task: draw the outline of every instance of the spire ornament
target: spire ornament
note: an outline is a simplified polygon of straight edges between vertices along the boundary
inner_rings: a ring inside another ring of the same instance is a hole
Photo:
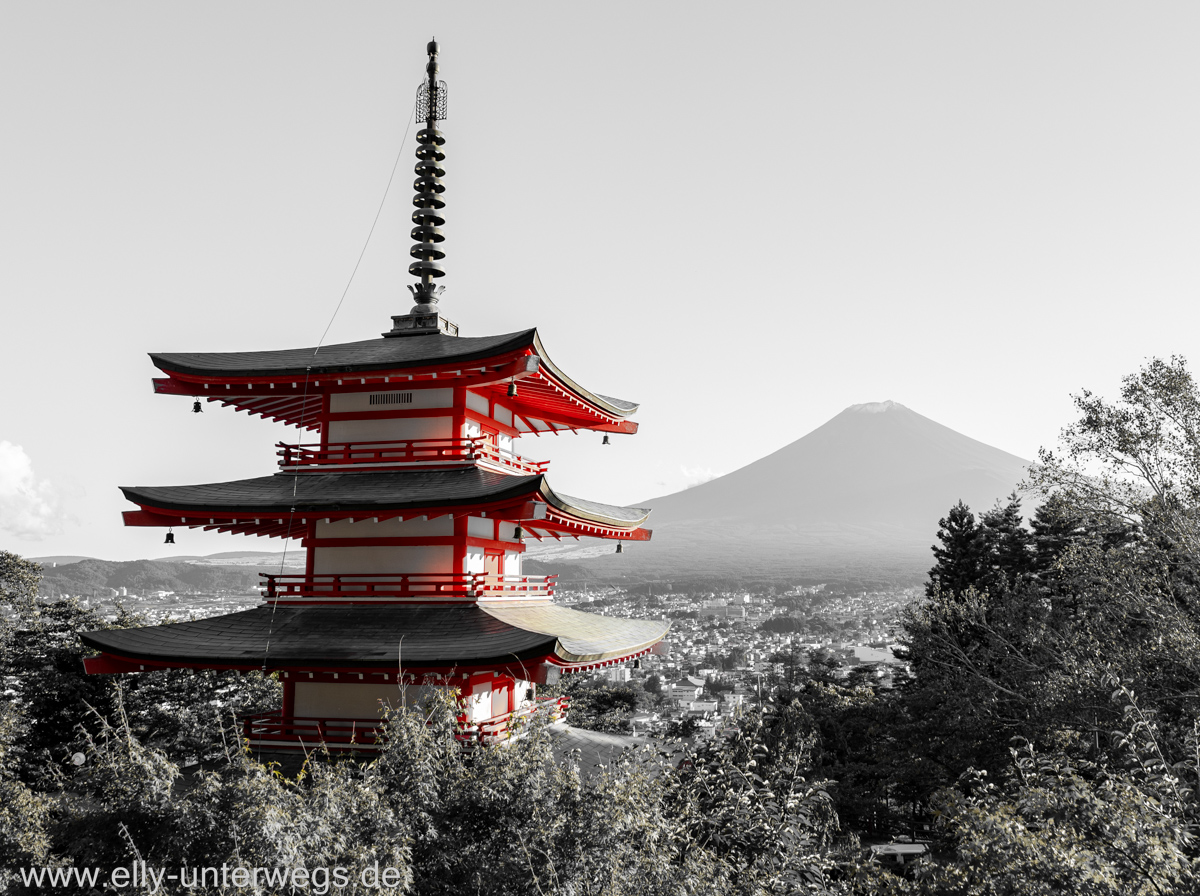
[[[420,282],[408,286],[416,303],[407,315],[392,315],[393,329],[383,335],[389,337],[440,334],[457,337],[459,327],[441,314],[437,304],[445,288],[433,282],[446,274],[440,261],[446,256],[441,244],[446,240],[441,228],[444,223],[444,152],[445,136],[435,125],[447,117],[447,90],[445,82],[438,79],[438,43],[434,40],[427,45],[426,79],[418,86],[415,117],[425,125],[417,134],[417,142],[414,189],[411,238],[415,241],[409,251],[413,260],[408,269]]]

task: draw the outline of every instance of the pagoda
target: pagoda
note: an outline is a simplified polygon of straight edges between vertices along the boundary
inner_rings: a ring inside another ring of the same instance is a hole
[[[88,673],[130,673],[171,667],[276,673],[283,688],[282,706],[274,713],[245,720],[244,734],[256,748],[371,748],[378,740],[382,704],[415,703],[439,688],[449,688],[458,701],[460,738],[469,742],[503,739],[514,719],[536,712],[562,717],[563,700],[537,697],[538,686],[556,682],[560,675],[628,662],[652,650],[666,633],[666,623],[586,614],[554,603],[555,576],[524,575],[522,561],[528,539],[593,537],[628,542],[649,540],[646,509],[608,505],[555,492],[546,477],[546,464],[515,454],[516,440],[525,435],[587,430],[632,435],[637,404],[588,391],[552,362],[535,328],[496,336],[464,336],[442,312],[445,137],[436,125],[446,117],[446,84],[438,79],[438,44],[431,41],[425,78],[417,95],[417,155],[410,271],[415,305],[377,339],[313,348],[240,352],[150,354],[163,377],[154,379],[155,392],[217,403],[312,432],[311,443],[278,445],[279,469],[272,475],[221,483],[121,488],[137,509],[124,512],[125,525],[168,528],[191,528],[299,540],[307,550],[304,574],[264,575],[263,603],[245,611],[189,622],[84,633],[83,642],[100,653],[84,661]]]

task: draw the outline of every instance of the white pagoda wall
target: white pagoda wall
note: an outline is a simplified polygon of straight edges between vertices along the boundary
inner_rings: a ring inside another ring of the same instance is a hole
[[[320,719],[329,718],[379,719],[383,702],[395,708],[405,704],[415,706],[431,695],[435,689],[431,686],[411,685],[401,687],[396,684],[376,683],[306,682],[296,682],[294,696],[294,717]]]
[[[422,417],[333,421],[329,422],[329,443],[381,441],[397,441],[427,439],[446,439],[457,438],[458,434],[453,431],[452,417]]]
[[[371,546],[319,547],[314,549],[313,570],[314,574],[385,573],[445,573],[453,571],[454,553],[450,545],[414,546]]]
[[[383,703],[396,708],[402,705],[415,706],[434,695],[440,688],[436,685],[408,685],[402,688],[395,684],[350,682],[310,682],[296,681],[294,688],[294,717],[304,719],[377,719],[381,716]],[[510,683],[514,711],[527,705],[526,695],[530,684],[519,679],[513,683],[503,679],[496,679],[494,688],[478,684],[464,702],[464,711],[469,722],[480,722],[509,712]]]
[[[454,551],[451,545],[413,545],[391,546],[349,545],[344,546],[321,546],[313,548],[313,572],[317,574],[346,573],[444,573],[453,571]],[[315,534],[318,539],[335,539],[360,540],[375,538],[452,536],[454,532],[453,520],[447,515],[428,520],[421,518],[405,521],[396,519],[374,522],[369,520],[352,523],[344,520],[317,523]]]
[[[453,429],[452,417],[448,414],[453,405],[453,388],[437,388],[404,391],[337,393],[330,396],[330,413],[335,414],[442,408],[447,408],[447,416],[387,418],[354,420],[331,420],[328,425],[328,441],[333,443],[394,440],[435,439],[447,439],[460,437]],[[396,403],[371,405],[372,395],[382,395],[404,399]]]

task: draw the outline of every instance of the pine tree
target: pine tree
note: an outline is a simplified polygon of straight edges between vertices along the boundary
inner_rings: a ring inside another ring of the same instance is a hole
[[[941,544],[932,547],[937,563],[929,572],[929,580],[926,586],[926,595],[932,597],[937,590],[944,595],[960,595],[970,587],[978,587],[985,568],[986,543],[981,529],[969,507],[961,500],[951,508],[946,518],[939,520],[938,538]]]

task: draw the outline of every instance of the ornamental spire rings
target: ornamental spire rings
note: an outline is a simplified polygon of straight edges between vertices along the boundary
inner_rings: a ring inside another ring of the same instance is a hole
[[[433,39],[427,46],[426,78],[418,88],[416,99],[416,118],[425,125],[418,131],[415,172],[411,237],[414,241],[409,254],[414,259],[407,270],[420,281],[409,286],[416,303],[407,315],[393,316],[394,329],[385,336],[439,333],[457,336],[458,326],[440,316],[437,306],[444,287],[433,282],[446,274],[441,262],[445,255],[442,244],[446,238],[441,228],[444,223],[444,151],[445,137],[436,124],[447,117],[447,90],[445,82],[437,79],[439,45]]]

